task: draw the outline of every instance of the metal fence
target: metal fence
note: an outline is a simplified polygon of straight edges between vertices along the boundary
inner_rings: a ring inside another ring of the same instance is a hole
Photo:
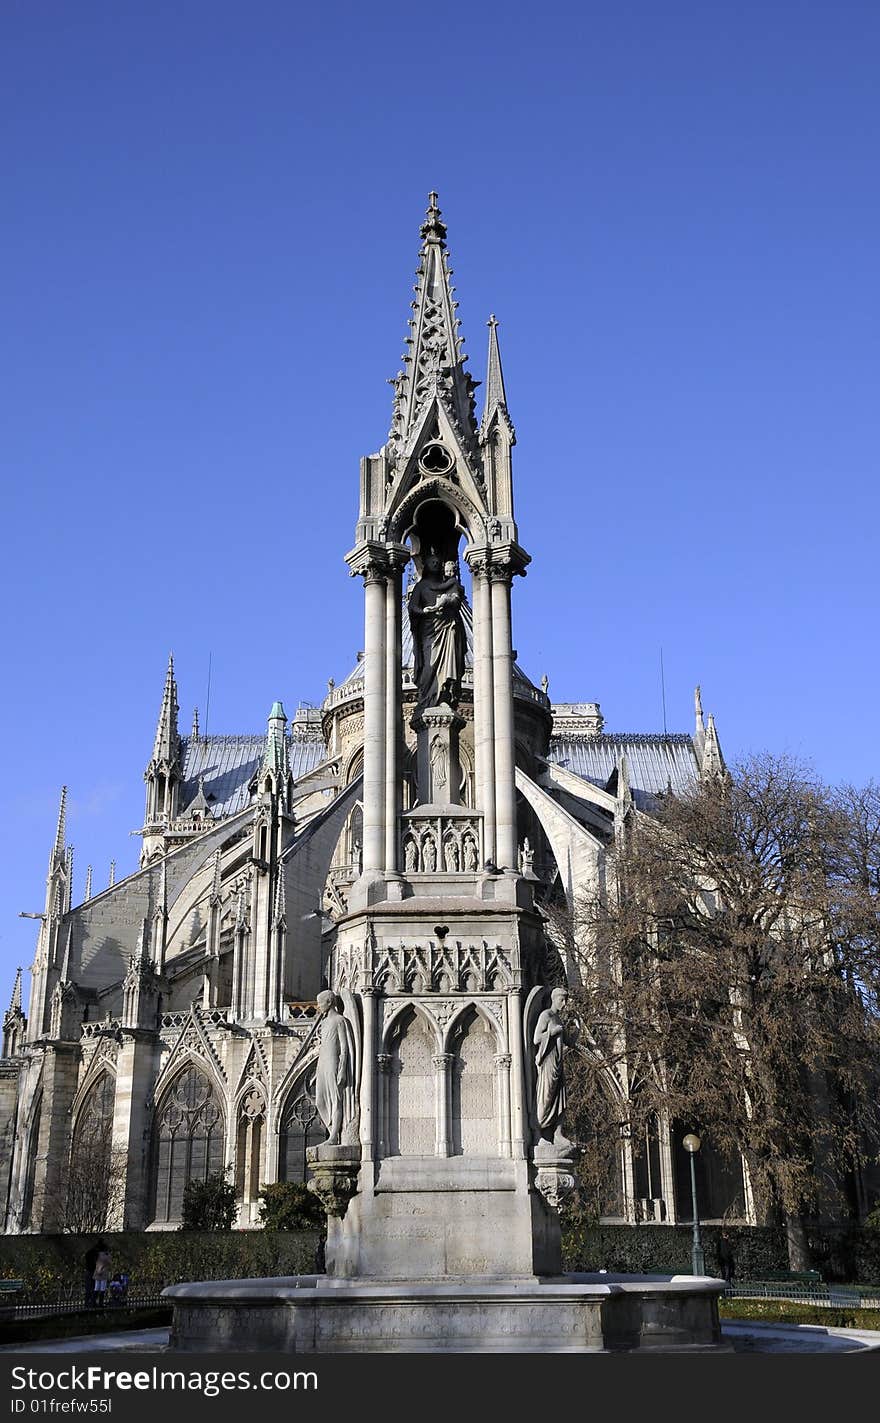
[[[24,1293],[19,1295],[7,1294],[0,1298],[0,1323],[28,1319],[36,1319],[80,1313],[97,1314],[108,1316],[148,1308],[167,1307],[169,1302],[162,1300],[160,1288],[151,1287],[142,1289],[130,1288],[124,1297],[107,1297],[102,1305],[86,1298],[82,1289],[60,1293],[50,1300],[30,1301]]]
[[[762,1299],[788,1301],[832,1308],[848,1307],[880,1309],[880,1288],[791,1281],[741,1281],[732,1283],[724,1292],[726,1298],[743,1299]]]

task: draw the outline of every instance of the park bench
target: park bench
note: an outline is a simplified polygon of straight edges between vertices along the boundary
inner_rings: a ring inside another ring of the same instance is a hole
[[[819,1284],[823,1281],[820,1272],[815,1270],[810,1270],[799,1272],[788,1272],[768,1273],[761,1276],[761,1283],[788,1283]]]

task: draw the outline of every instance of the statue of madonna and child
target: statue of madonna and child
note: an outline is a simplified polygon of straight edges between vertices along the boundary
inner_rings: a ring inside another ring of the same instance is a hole
[[[417,711],[444,704],[455,710],[459,701],[465,666],[466,635],[462,610],[465,599],[464,590],[459,578],[457,562],[452,558],[442,563],[436,554],[426,556],[421,577],[413,588],[409,601],[409,614],[414,653],[414,679],[418,690]]]

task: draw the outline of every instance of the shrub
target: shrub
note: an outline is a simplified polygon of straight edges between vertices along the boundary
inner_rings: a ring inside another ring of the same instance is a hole
[[[260,1220],[266,1229],[288,1231],[323,1227],[325,1223],[325,1213],[317,1197],[305,1184],[281,1181],[263,1186],[260,1191]]]
[[[185,1187],[183,1196],[181,1231],[200,1231],[231,1230],[236,1214],[236,1195],[234,1186],[225,1180],[223,1173],[206,1177],[204,1181],[190,1180]]]

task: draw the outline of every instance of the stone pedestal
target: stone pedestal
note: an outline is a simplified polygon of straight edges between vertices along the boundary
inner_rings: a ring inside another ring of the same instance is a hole
[[[312,1174],[310,1189],[317,1195],[328,1215],[328,1221],[338,1220],[345,1216],[350,1202],[357,1190],[361,1153],[360,1146],[322,1144],[308,1149],[307,1158]]]
[[[419,803],[425,805],[457,805],[461,803],[461,768],[459,750],[459,736],[466,723],[447,704],[422,710],[413,717],[411,724],[417,735],[417,774]]]

